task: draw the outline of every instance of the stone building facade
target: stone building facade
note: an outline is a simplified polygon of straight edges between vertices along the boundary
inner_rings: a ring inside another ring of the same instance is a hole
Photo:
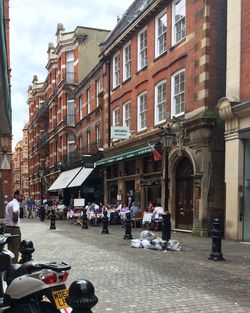
[[[226,206],[225,231],[226,237],[230,239],[250,241],[250,139],[250,95],[249,88],[250,82],[249,73],[250,67],[249,63],[250,37],[248,30],[249,22],[250,5],[249,1],[240,0],[236,1],[232,0],[228,0],[227,33],[227,80],[225,97],[220,100],[218,105],[220,116],[225,123],[225,172],[226,194]]]

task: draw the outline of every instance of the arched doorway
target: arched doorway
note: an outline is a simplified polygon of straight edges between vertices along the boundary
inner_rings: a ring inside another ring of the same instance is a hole
[[[188,230],[192,230],[193,224],[193,167],[191,162],[188,157],[184,157],[178,162],[175,174],[176,190],[176,228]]]

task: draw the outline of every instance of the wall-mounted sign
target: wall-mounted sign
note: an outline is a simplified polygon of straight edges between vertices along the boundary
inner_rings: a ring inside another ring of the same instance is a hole
[[[130,136],[130,132],[128,127],[112,126],[111,129],[111,138],[114,139],[128,139]]]
[[[159,179],[142,179],[141,182],[141,187],[145,187],[156,186],[160,186],[161,184],[161,180]]]
[[[81,207],[85,206],[85,199],[83,198],[77,198],[75,199],[74,200],[74,207]]]

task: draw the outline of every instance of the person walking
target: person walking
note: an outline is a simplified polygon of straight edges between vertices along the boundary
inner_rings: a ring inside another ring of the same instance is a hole
[[[14,264],[18,262],[18,258],[21,239],[20,222],[20,204],[23,200],[24,199],[24,195],[22,191],[18,190],[17,189],[14,193],[14,199],[11,201],[6,205],[5,214],[5,229],[6,233],[10,233],[12,235],[20,235],[9,239],[8,248],[15,256],[13,260]]]

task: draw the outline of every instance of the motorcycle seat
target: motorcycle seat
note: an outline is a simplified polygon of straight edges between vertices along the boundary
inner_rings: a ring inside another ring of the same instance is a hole
[[[5,280],[8,286],[10,285],[10,284],[14,279],[23,275],[30,274],[44,269],[48,269],[52,270],[56,272],[66,271],[71,269],[71,266],[63,262],[40,262],[30,261],[22,264],[12,264],[10,265],[8,270],[6,271]]]

